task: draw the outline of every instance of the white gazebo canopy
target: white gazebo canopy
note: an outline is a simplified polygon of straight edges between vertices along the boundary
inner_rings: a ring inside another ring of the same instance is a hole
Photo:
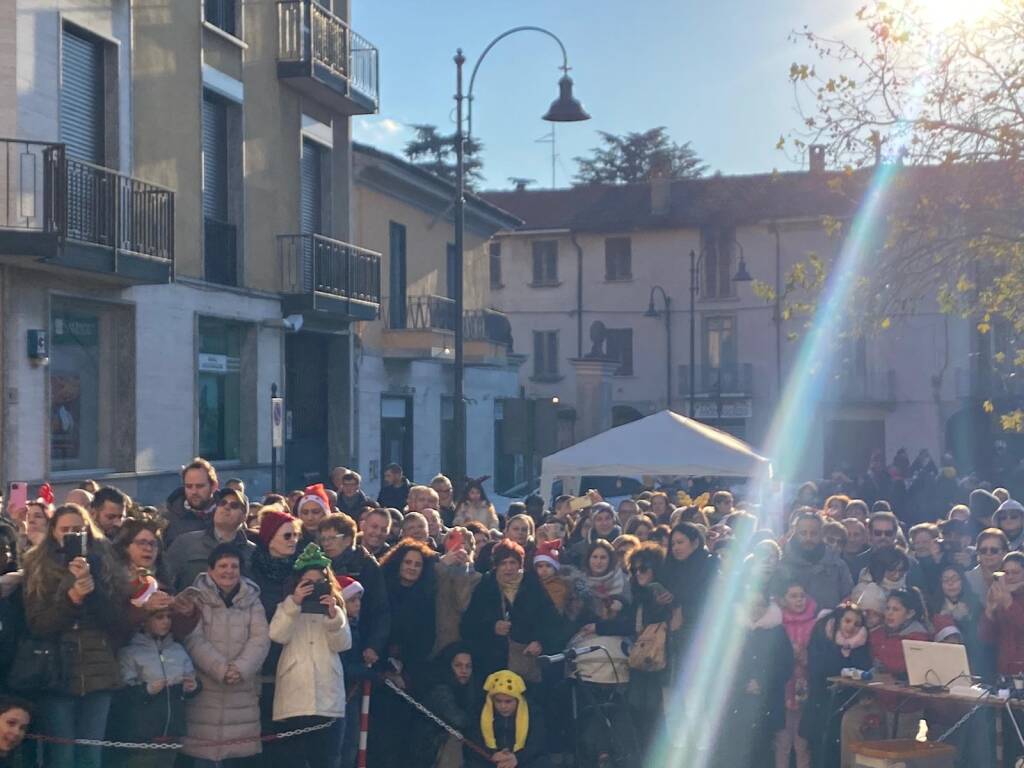
[[[664,476],[771,477],[771,465],[769,459],[759,455],[746,443],[732,435],[668,410],[663,410],[633,422],[603,432],[543,459],[540,494],[548,500],[556,478],[577,478],[585,476]]]

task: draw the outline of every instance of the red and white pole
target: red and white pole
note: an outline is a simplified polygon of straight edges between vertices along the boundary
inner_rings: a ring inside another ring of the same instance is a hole
[[[372,681],[368,680],[363,680],[360,721],[359,749],[357,763],[358,768],[367,768],[367,746],[369,723],[370,696],[372,688]]]

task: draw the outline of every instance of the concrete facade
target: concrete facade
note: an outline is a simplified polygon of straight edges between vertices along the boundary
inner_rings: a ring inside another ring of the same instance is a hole
[[[503,287],[492,292],[492,304],[510,317],[516,349],[529,357],[520,370],[520,381],[528,396],[544,399],[558,398],[562,410],[573,410],[577,391],[574,366],[569,360],[591,351],[590,328],[598,320],[608,328],[632,330],[632,374],[611,376],[613,418],[627,420],[663,409],[667,406],[665,306],[660,291],[653,290],[655,317],[646,317],[654,286],[660,286],[671,300],[672,409],[686,415],[689,399],[686,375],[690,352],[690,252],[702,253],[702,230],[723,223],[707,212],[707,221],[674,225],[667,219],[651,226],[656,211],[639,211],[635,225],[621,222],[631,214],[617,215],[614,229],[584,218],[571,201],[577,190],[523,191],[483,195],[526,221],[521,230],[498,233]],[[937,458],[945,448],[948,419],[966,403],[963,379],[968,367],[973,335],[967,322],[926,307],[911,315],[893,318],[890,329],[857,343],[835,339],[831,349],[831,367],[806,405],[810,426],[806,454],[795,461],[802,479],[818,478],[844,464],[860,472],[872,447],[885,450],[888,458],[901,446],[913,455],[925,447]],[[755,294],[752,283],[733,283],[730,297],[708,298],[701,282],[695,305],[695,366],[716,366],[714,342],[708,339],[715,317],[732,322],[735,353],[727,356],[737,365],[745,384],[720,396],[698,379],[695,403],[697,417],[764,447],[779,404],[797,377],[808,375],[798,356],[807,339],[804,316],[775,321],[775,307]],[[834,265],[842,240],[826,234],[822,212],[812,207],[784,218],[743,216],[734,224],[735,249],[729,275],[737,271],[740,247],[750,276],[771,286],[784,282],[791,267],[812,253]],[[534,376],[534,332],[555,331],[558,341],[557,374]],[[558,278],[547,285],[534,285],[533,243],[557,241]],[[606,241],[616,238],[629,238],[632,269],[627,280],[606,278]],[[530,220],[540,194],[554,211],[539,227]],[[657,201],[657,190],[634,192],[637,199]],[[830,307],[830,311],[855,313],[856,307]],[[567,432],[562,444],[581,439]],[[583,312],[577,312],[578,290]],[[742,187],[744,178],[730,180]]]

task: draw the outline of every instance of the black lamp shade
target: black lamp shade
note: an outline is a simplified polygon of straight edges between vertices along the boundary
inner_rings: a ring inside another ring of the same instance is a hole
[[[547,113],[543,116],[544,120],[554,122],[575,122],[589,120],[590,116],[572,93],[573,81],[568,75],[564,75],[559,81],[559,97],[551,105]]]
[[[745,259],[741,256],[737,271],[733,279],[734,282],[751,282],[753,279],[747,269]]]

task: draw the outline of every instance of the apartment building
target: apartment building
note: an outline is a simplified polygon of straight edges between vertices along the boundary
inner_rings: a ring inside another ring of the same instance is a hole
[[[383,254],[381,317],[361,324],[356,362],[358,373],[358,467],[369,491],[378,489],[382,467],[393,461],[403,465],[408,476],[425,483],[437,472],[451,473],[454,439],[453,361],[454,355],[454,265],[453,184],[400,158],[367,146],[354,145],[353,233],[357,242]],[[494,478],[500,458],[504,402],[519,395],[519,367],[524,357],[513,346],[508,316],[494,310],[489,278],[489,240],[496,232],[520,226],[521,220],[471,194],[467,196],[465,211],[464,284],[465,393],[467,420],[467,471],[470,476]]]
[[[380,297],[380,255],[351,244],[351,117],[377,111],[378,51],[347,26],[347,5],[324,0],[136,2],[17,0],[0,10],[0,28],[13,34],[0,55],[0,136],[6,136],[0,156],[0,235],[3,396],[0,469],[5,478],[71,484],[86,476],[109,480],[149,501],[175,486],[180,465],[197,453],[212,458],[224,475],[244,477],[256,493],[270,488],[272,388],[285,398],[281,481],[291,487],[323,478],[329,467],[353,458],[352,323],[377,316]]]
[[[806,455],[787,459],[807,479],[839,469],[862,471],[872,451],[928,448],[936,459],[944,448],[966,451],[966,442],[978,440],[981,409],[973,362],[985,344],[966,321],[924,306],[912,314],[894,318],[888,331],[869,338],[832,340],[828,370],[812,370],[797,357],[806,339],[805,316],[790,316],[754,293],[753,279],[784,290],[789,269],[812,253],[833,264],[843,241],[826,233],[825,216],[849,222],[857,209],[858,197],[832,183],[838,176],[825,170],[820,155],[808,171],[641,184],[485,193],[484,198],[525,220],[521,229],[501,232],[490,243],[490,279],[494,306],[509,316],[516,348],[528,355],[519,378],[529,397],[558,403],[561,446],[588,436],[579,421],[579,362],[594,352],[605,357],[612,402],[605,426],[623,423],[666,407],[687,415],[692,404],[695,417],[762,447],[789,382],[802,375],[819,377],[806,407],[811,427]],[[841,306],[830,310],[853,314],[857,307]]]

